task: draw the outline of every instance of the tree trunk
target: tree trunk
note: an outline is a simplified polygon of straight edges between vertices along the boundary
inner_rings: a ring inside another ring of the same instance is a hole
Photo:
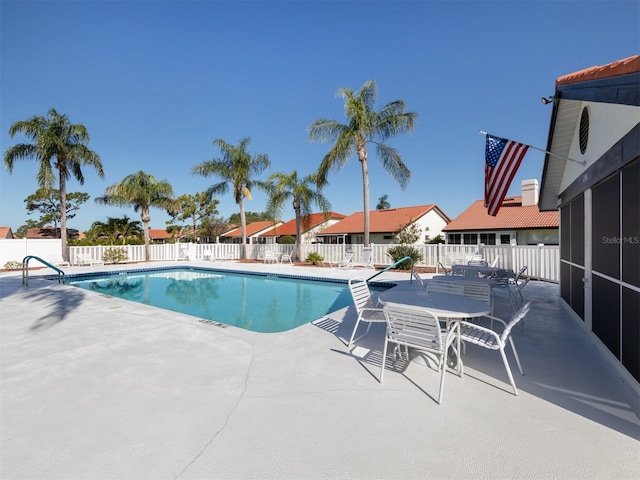
[[[359,139],[357,150],[359,161],[361,162],[363,182],[363,198],[364,230],[364,237],[363,241],[364,247],[368,247],[370,243],[369,208],[369,184],[368,171],[367,156],[368,156],[365,144],[364,139]]]
[[[244,205],[242,199],[240,199],[239,204],[240,212],[241,226],[242,238],[241,251],[240,256],[241,254],[241,259],[246,259],[246,243],[247,239],[246,230],[246,221]]]
[[[60,203],[59,207],[60,211],[60,228],[61,248],[62,260],[69,263],[69,256],[67,234],[66,209],[66,179],[65,172],[61,169],[59,173],[59,185]]]
[[[300,211],[300,205],[294,206],[296,222],[296,228],[295,251],[295,256],[294,260],[300,259],[301,253],[301,227],[302,221]]]
[[[150,238],[149,229],[150,217],[150,213],[148,208],[142,208],[141,215],[141,219],[143,223],[144,231],[145,258],[145,261],[150,261],[151,254],[150,247]]]

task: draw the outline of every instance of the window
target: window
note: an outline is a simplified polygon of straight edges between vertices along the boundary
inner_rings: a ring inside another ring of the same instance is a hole
[[[464,234],[463,238],[464,240],[463,244],[468,245],[474,245],[478,243],[477,237],[478,239],[478,237],[476,233],[471,233],[467,234]]]
[[[449,244],[461,244],[461,234],[447,234],[447,240]]]
[[[481,233],[480,236],[480,243],[482,243],[486,245],[495,245],[496,243],[496,237],[495,233]]]
[[[506,245],[510,244],[510,235],[506,234],[502,234],[501,236],[500,234],[500,244],[505,245],[506,243]]]

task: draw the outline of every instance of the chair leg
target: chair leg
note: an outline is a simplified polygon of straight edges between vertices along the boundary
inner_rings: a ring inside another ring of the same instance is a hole
[[[383,379],[386,361],[386,357],[388,345],[388,339],[386,335],[385,334],[385,339],[384,343],[382,359],[381,366],[381,370],[379,382],[382,383]]]
[[[360,318],[358,318],[356,322],[355,326],[349,341],[348,347],[351,348],[355,340],[354,339],[356,333],[360,322]],[[358,340],[360,338],[359,336]]]
[[[511,385],[513,389],[514,395],[518,395],[517,389],[509,366],[507,358],[505,353],[504,348],[500,348],[499,350],[502,357],[505,368]]]
[[[442,403],[444,384],[445,374],[447,367],[446,362],[446,358],[447,352],[445,351],[441,356],[440,365],[441,363],[441,376],[439,390],[438,400],[438,404]]]
[[[519,357],[516,350],[515,345],[512,338],[510,336],[509,338],[510,343],[514,354],[519,371],[521,375],[524,375],[519,358]]]

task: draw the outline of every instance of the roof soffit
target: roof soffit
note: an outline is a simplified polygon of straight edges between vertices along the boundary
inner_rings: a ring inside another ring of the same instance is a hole
[[[551,144],[550,152],[557,155],[568,157],[576,128],[581,113],[582,101],[560,99],[558,106]],[[564,172],[567,160],[557,156],[547,154],[545,160],[544,171],[542,182],[543,187],[540,192],[539,204],[540,210],[556,210],[558,205],[558,200]]]

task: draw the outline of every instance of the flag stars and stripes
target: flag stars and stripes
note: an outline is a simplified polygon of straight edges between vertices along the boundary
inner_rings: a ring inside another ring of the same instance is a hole
[[[486,139],[485,162],[485,204],[489,215],[496,216],[508,191],[510,185],[521,162],[529,147],[528,145],[497,137],[487,134]]]

